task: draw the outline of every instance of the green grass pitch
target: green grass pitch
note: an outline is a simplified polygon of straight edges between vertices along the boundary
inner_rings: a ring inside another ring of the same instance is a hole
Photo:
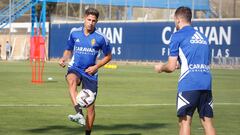
[[[178,128],[175,105],[177,83],[179,71],[171,74],[158,74],[154,72],[152,66],[134,65],[119,65],[117,69],[108,69],[102,68],[99,72],[99,91],[96,103],[96,118],[92,135],[174,135],[178,134]],[[67,69],[60,68],[57,63],[53,63],[47,62],[45,66],[43,79],[46,81],[42,84],[31,84],[31,68],[29,62],[0,62],[0,134],[3,135],[73,135],[73,134],[84,135],[84,127],[79,127],[78,125],[67,120],[67,115],[75,113],[71,104],[64,76]],[[240,73],[239,69],[232,70],[212,69],[213,77],[213,82],[214,106],[215,116],[214,120],[216,129],[218,135],[238,135],[240,132],[240,83],[239,79]],[[192,134],[197,135],[204,134],[196,112],[195,113],[192,126]],[[48,77],[53,77],[52,81],[47,80]]]

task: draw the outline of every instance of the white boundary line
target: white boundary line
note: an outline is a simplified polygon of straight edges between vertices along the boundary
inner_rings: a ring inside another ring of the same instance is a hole
[[[161,104],[114,104],[98,105],[95,106],[99,107],[144,107],[159,106],[175,106],[175,104],[166,104],[168,103],[164,104],[165,103]],[[62,107],[67,106],[69,105],[53,104],[0,104],[0,107]],[[214,103],[214,105],[225,105],[236,106],[240,106],[240,103]]]
[[[66,105],[54,104],[0,104],[0,107],[61,107]]]
[[[101,107],[140,107],[155,106],[173,106],[176,104],[111,104],[113,105],[109,104],[107,105],[96,105],[98,108],[98,106]]]

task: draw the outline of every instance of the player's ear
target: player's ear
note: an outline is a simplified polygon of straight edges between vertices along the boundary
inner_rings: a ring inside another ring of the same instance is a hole
[[[180,22],[180,18],[176,18],[176,22],[179,26]]]
[[[179,20],[178,17],[174,16],[174,21],[176,25],[179,24]]]

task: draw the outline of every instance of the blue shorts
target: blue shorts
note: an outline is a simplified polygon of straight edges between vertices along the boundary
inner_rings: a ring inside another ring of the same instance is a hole
[[[69,68],[66,76],[66,78],[68,74],[72,73],[76,75],[77,75],[80,80],[80,83],[78,85],[79,87],[82,82],[82,89],[88,89],[90,90],[97,95],[98,86],[98,82],[95,80],[90,79],[78,72],[77,70]]]
[[[178,93],[177,98],[177,116],[179,117],[183,117],[187,115],[192,117],[196,108],[197,108],[199,115],[200,118],[207,117],[212,118],[213,116],[213,104],[212,95],[212,91],[208,90],[196,90],[192,91],[186,91]]]

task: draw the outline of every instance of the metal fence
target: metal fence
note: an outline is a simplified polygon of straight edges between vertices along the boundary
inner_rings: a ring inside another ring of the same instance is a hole
[[[100,16],[99,20],[107,20],[127,21],[131,20],[138,21],[164,20],[172,20],[175,9],[179,6],[187,6],[191,8],[193,12],[193,19],[216,18],[220,19],[225,18],[240,18],[240,0],[47,0],[47,21],[56,22],[65,22],[78,21],[83,19],[83,14],[85,9],[89,7],[93,7],[97,8],[100,12]],[[0,10],[11,4],[19,0],[0,0]],[[17,20],[19,22],[29,22],[30,18],[30,12]],[[37,5],[37,10],[41,10],[41,4]]]
[[[130,2],[134,0],[106,0],[104,1],[106,2],[101,4],[100,0],[98,1],[89,0],[90,1],[86,2],[87,0],[77,0],[82,2],[76,3],[71,3],[71,0],[65,0],[65,3],[59,2],[55,4],[57,5],[52,5],[52,11],[50,18],[52,22],[61,21],[67,21],[65,22],[74,21],[81,21],[83,17],[83,13],[85,9],[89,7],[93,7],[97,8],[100,12],[100,20],[114,20],[127,21],[132,20],[139,21],[162,20],[172,20],[174,12],[176,7],[184,5],[190,7],[193,11],[193,19],[216,18],[220,19],[225,18],[240,18],[240,0],[138,0],[138,2],[134,4]],[[159,4],[154,4],[153,1],[157,2]],[[121,3],[120,2],[121,1],[125,2],[125,4]],[[116,4],[117,1],[121,4]]]

